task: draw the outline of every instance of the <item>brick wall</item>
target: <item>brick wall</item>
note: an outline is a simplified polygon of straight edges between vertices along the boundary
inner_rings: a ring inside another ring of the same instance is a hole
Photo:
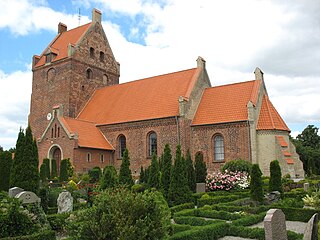
[[[237,159],[242,159],[251,161],[250,155],[249,130],[247,122],[241,122],[237,123],[219,124],[214,125],[198,126],[193,126],[191,130],[191,153],[194,160],[196,152],[202,152],[205,161],[209,172],[215,171],[219,170],[221,166],[226,162]],[[222,135],[224,140],[224,145],[225,161],[221,162],[214,162],[214,150],[213,137],[218,134]]]

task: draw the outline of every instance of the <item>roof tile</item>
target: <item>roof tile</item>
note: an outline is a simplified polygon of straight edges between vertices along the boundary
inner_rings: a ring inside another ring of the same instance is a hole
[[[283,136],[276,136],[276,138],[278,141],[281,147],[288,147],[288,145]]]
[[[292,158],[286,158],[287,165],[288,164],[294,164],[294,162]]]

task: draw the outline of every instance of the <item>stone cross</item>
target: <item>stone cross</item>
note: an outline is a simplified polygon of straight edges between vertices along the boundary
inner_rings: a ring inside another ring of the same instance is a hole
[[[23,203],[21,204],[27,204],[40,202],[41,201],[39,197],[34,193],[29,191],[24,191],[22,192],[21,192],[14,197],[17,198]]]
[[[285,216],[281,209],[270,209],[267,213],[264,219],[265,239],[266,240],[287,240],[287,232],[286,227]]]
[[[73,197],[72,197],[70,192],[66,191],[64,191],[60,193],[58,198],[57,201],[58,209],[58,213],[60,213],[71,212],[73,209]]]
[[[22,192],[25,190],[19,187],[13,187],[11,188],[10,188],[8,192],[9,196],[10,197],[14,197],[21,192]]]
[[[305,229],[304,234],[303,240],[318,240],[318,215],[319,214],[315,213],[308,222]]]

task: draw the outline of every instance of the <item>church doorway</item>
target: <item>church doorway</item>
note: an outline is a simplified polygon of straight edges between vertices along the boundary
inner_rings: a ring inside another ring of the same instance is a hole
[[[54,145],[54,147],[53,145],[49,151],[50,167],[50,172],[52,172],[52,160],[54,159],[56,163],[57,171],[58,176],[59,176],[60,166],[60,165],[62,158],[62,152],[60,146],[56,145]]]

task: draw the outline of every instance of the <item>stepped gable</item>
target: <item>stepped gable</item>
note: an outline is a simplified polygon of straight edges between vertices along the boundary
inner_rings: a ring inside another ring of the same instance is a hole
[[[78,138],[78,145],[81,147],[109,150],[114,150],[114,148],[95,125],[94,123],[79,120],[67,117],[59,117],[59,119],[64,126],[65,127],[66,127],[69,133],[74,134],[76,133]]]
[[[267,95],[264,95],[262,100],[262,104],[260,112],[257,126],[257,130],[279,130],[286,131],[290,132],[290,130],[285,123],[269,99]]]
[[[248,120],[248,112],[247,105],[249,101],[255,106],[257,102],[258,96],[258,90],[261,84],[261,80],[255,80],[251,81],[237,83],[219,86],[205,89],[204,93],[201,100],[194,118],[192,124],[193,125],[200,125],[215,124],[233,122],[244,121]]]
[[[35,66],[35,67],[39,67],[45,64],[45,56],[48,51],[53,53],[56,55],[51,62],[54,62],[68,57],[68,47],[70,43],[73,46],[75,46],[81,38],[86,32],[88,30],[92,23],[88,23],[88,24],[83,25],[65,32],[58,33],[58,34],[45,50],[41,55],[40,54],[39,60]]]
[[[180,96],[187,100],[190,96],[190,90],[194,85],[197,79],[200,69],[196,68],[181,71],[152,77],[103,88],[96,90],[92,97],[87,103],[83,110],[79,114],[78,119],[93,122],[97,124],[112,124],[128,122],[179,116],[179,105],[178,100]]]

